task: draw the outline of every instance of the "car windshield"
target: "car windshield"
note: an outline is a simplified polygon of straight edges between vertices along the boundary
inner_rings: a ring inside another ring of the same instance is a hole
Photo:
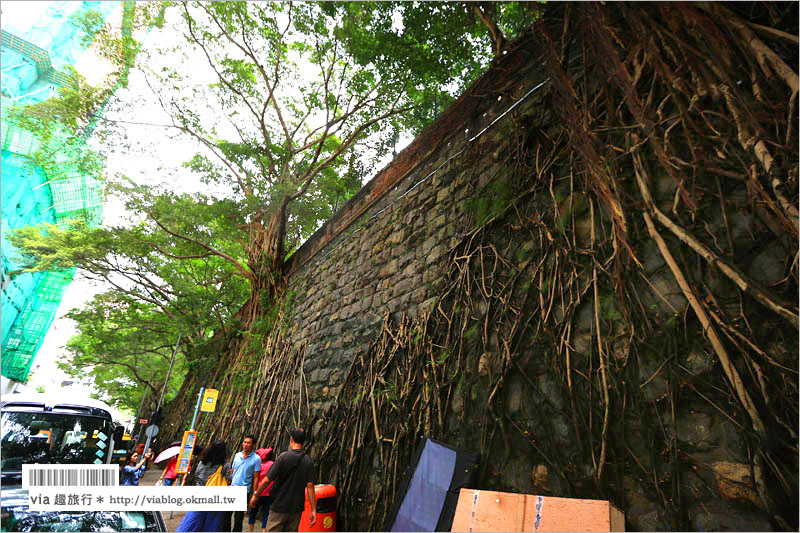
[[[111,422],[97,417],[55,413],[23,412],[3,411],[2,416],[2,438],[0,445],[2,456],[0,467],[3,471],[20,471],[23,464],[47,463],[60,464],[97,464],[106,463],[106,458],[110,451],[112,433]]]
[[[1,526],[3,532],[57,532],[80,531],[96,532],[103,531],[159,531],[157,520],[152,512],[73,512],[63,511],[57,512],[29,511],[23,507],[2,508]]]

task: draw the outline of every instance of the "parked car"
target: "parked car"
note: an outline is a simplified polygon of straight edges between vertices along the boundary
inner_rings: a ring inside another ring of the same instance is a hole
[[[108,532],[164,532],[169,531],[160,511],[29,511],[29,500],[27,491],[17,487],[0,491],[0,528],[4,532],[70,532],[74,531],[89,532],[101,531]]]
[[[22,464],[110,464],[116,442],[121,443],[123,427],[115,428],[110,407],[103,402],[87,398],[70,398],[61,394],[26,393],[22,394],[3,395],[0,399],[2,427],[0,434],[0,476],[4,485],[21,483]]]

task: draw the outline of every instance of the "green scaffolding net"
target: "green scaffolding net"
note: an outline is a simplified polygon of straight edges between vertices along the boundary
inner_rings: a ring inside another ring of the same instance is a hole
[[[102,183],[98,172],[85,172],[80,163],[86,144],[59,134],[44,140],[23,128],[10,117],[8,110],[15,106],[30,105],[53,97],[59,87],[67,86],[73,80],[64,72],[67,65],[75,65],[87,48],[71,18],[82,11],[92,10],[100,13],[106,21],[119,16],[124,23],[133,6],[133,2],[50,2],[36,22],[25,27],[4,24],[0,37],[2,80],[2,127],[0,131],[2,178],[2,197],[0,205],[2,270],[2,376],[21,382],[26,382],[33,361],[54,319],[65,290],[76,271],[11,274],[20,268],[19,254],[8,238],[9,230],[43,223],[60,224],[77,217],[85,217],[92,226],[102,222]],[[42,152],[47,154],[47,164],[42,164]]]

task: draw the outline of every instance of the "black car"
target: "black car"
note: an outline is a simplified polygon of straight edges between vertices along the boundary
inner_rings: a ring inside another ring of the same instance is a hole
[[[32,511],[28,509],[29,500],[27,491],[20,488],[13,488],[0,490],[0,504],[2,508],[0,516],[0,528],[4,532],[53,532],[84,531],[93,532],[97,531],[112,532],[164,532],[168,531],[162,515],[159,511]]]

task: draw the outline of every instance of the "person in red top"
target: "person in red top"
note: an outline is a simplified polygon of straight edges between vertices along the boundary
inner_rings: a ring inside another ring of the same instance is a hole
[[[178,475],[176,471],[178,460],[178,455],[170,459],[162,473],[158,481],[163,481],[164,486],[169,486],[175,483],[175,481]]]
[[[272,501],[272,497],[270,494],[274,482],[270,482],[267,486],[258,496],[258,502],[256,506],[248,509],[249,511],[248,523],[250,532],[253,532],[256,518],[259,509],[263,508],[262,521],[262,533],[266,531],[266,526],[270,508]],[[258,482],[261,483],[269,469],[273,465],[274,455],[273,448],[265,448],[256,449],[256,453],[261,459],[261,464],[259,478]]]

